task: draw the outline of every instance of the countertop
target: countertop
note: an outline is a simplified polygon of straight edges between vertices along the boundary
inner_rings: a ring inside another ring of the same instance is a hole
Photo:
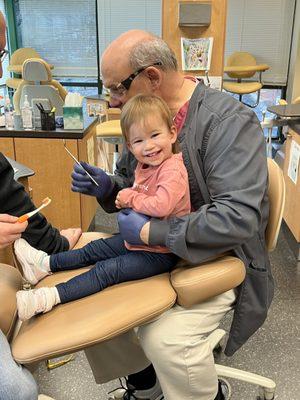
[[[55,129],[57,130],[49,131],[44,131],[40,129],[24,130],[25,129],[13,130],[8,130],[4,127],[5,128],[0,128],[0,137],[21,138],[37,138],[58,139],[62,138],[67,139],[83,139],[86,135],[91,127],[99,122],[97,117],[89,117],[86,115],[84,115],[84,128],[80,130],[67,130],[60,128]]]

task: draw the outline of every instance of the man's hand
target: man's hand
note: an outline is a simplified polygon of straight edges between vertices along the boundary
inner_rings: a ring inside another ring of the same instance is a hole
[[[60,233],[63,236],[68,239],[69,244],[69,248],[70,250],[75,246],[79,239],[82,233],[82,232],[81,228],[68,228],[70,229],[61,230]]]
[[[17,223],[18,217],[13,216],[6,214],[0,214],[0,248],[4,248],[11,244],[16,240],[21,237],[22,232],[24,232],[28,225],[28,222],[26,221],[22,223]]]
[[[92,166],[89,163],[81,162],[83,169],[77,164],[74,165],[74,169],[72,175],[72,185],[71,187],[72,191],[82,193],[88,195],[94,196],[100,199],[103,199],[110,194],[113,188],[113,185],[109,176],[100,168]],[[84,169],[92,176],[99,186],[96,186],[89,177],[84,170]]]
[[[118,221],[121,237],[130,244],[135,245],[142,245],[148,242],[149,231],[149,227],[150,223],[149,224],[150,217],[136,212],[131,209],[123,209],[118,215]]]

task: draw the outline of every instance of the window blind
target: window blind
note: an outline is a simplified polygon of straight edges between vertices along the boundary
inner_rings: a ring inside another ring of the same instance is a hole
[[[256,59],[258,63],[264,63],[269,65],[270,69],[262,74],[262,78],[264,83],[276,85],[285,85],[287,81],[288,66],[292,31],[292,25],[295,0],[228,0],[227,19],[227,27],[225,47],[225,63],[228,56],[237,51],[245,51],[251,53]]]
[[[7,68],[9,63],[9,59],[7,56],[4,61],[2,66],[3,68],[3,75],[1,79],[0,80],[0,85],[5,85],[5,81],[10,77],[9,71],[8,73]],[[5,18],[5,9],[4,0],[0,0],[0,10],[4,16]],[[8,48],[8,44],[6,44],[6,49]]]
[[[99,50],[100,56],[111,41],[124,32],[131,29],[141,29],[149,31],[161,37],[162,15],[162,0],[98,0],[99,42]]]
[[[40,53],[41,57],[55,66],[53,74],[61,77],[65,76],[96,77],[97,73],[96,29],[95,8],[95,0],[18,0],[14,2],[19,47],[32,47]]]

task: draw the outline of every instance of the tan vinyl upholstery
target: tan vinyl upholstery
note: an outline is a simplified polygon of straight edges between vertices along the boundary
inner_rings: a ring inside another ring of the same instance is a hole
[[[279,167],[274,160],[267,158],[268,165],[269,181],[269,189],[268,189],[270,208],[268,225],[266,231],[266,244],[269,252],[273,251],[276,246],[280,228],[284,209],[285,197],[285,184],[282,170]]]
[[[70,303],[60,305],[56,307],[49,313],[33,318],[22,325],[21,329],[12,346],[13,354],[16,360],[21,363],[29,363],[80,350],[118,335],[136,326],[144,323],[159,315],[170,308],[176,302],[176,294],[169,282],[169,274],[164,274],[147,279],[130,282],[110,287],[101,292]],[[83,272],[78,270],[67,273],[59,273],[51,276],[43,281],[41,285],[54,285],[69,279],[70,277]]]
[[[291,105],[292,104],[299,104],[300,102],[300,96],[296,98],[292,101]],[[279,105],[288,105],[288,102],[286,100],[282,99],[279,100]]]
[[[28,59],[33,58],[41,58],[40,54],[34,49],[32,48],[27,47],[25,48],[20,48],[15,51],[14,52],[11,56],[10,58],[10,62],[8,67],[8,71],[17,72],[18,72],[19,69],[20,74],[22,71],[22,66],[24,62]]]
[[[12,351],[16,360],[26,364],[82,349],[113,337],[133,327],[144,323],[157,316],[172,306],[176,300],[176,291],[178,303],[186,307],[190,306],[236,286],[240,284],[244,278],[244,267],[240,259],[227,255],[198,266],[178,268],[170,274],[173,288],[170,283],[169,274],[165,274],[142,280],[116,285],[89,297],[55,307],[52,311],[46,314],[37,316],[22,324],[20,331],[12,343]],[[268,249],[272,249],[276,244],[279,229],[284,205],[284,184],[282,172],[272,160],[268,161],[269,179],[270,217],[266,235]],[[0,314],[1,327],[10,326],[15,315],[15,300],[12,293],[18,289],[18,283],[14,284],[18,272],[15,270],[12,277],[7,278],[7,267],[1,266],[0,271],[0,281],[2,285],[0,293],[0,302],[2,306],[8,301],[9,312],[4,315]],[[73,271],[57,273],[44,279],[39,285],[51,285],[66,280],[82,271]],[[78,246],[100,237],[98,233],[83,235]],[[7,289],[3,290],[7,285],[10,296],[6,295]]]
[[[257,99],[256,103],[252,105],[245,103],[243,103],[251,107],[255,107],[259,101],[260,91],[263,85],[262,83],[261,74],[270,68],[267,64],[257,64],[254,56],[247,52],[236,52],[228,57],[226,65],[224,71],[230,79],[234,79],[237,81],[223,81],[223,89],[229,92],[234,93],[239,95],[240,102],[244,94],[249,94],[257,91]],[[259,81],[252,82],[246,82],[242,79],[249,79],[253,77],[258,71],[259,75]]]
[[[22,79],[20,78],[9,78],[7,79],[6,79],[5,83],[7,87],[13,89],[13,90],[17,90],[17,89],[22,81]]]
[[[27,94],[29,102],[34,98],[49,99],[51,105],[56,107],[56,115],[62,115],[62,109],[67,92],[59,82],[53,79],[49,64],[41,58],[31,58],[23,62],[23,79],[13,97],[14,107],[17,113],[20,113],[20,109],[24,99],[24,95]]]
[[[245,277],[245,268],[243,262],[238,258],[230,256],[225,256],[218,259],[195,266],[178,268],[171,273],[171,283],[177,294],[177,303],[184,307],[189,307],[195,304],[201,303],[211,297],[225,292],[241,284]]]
[[[98,137],[104,138],[111,137],[122,137],[122,133],[121,129],[120,120],[110,120],[97,125],[96,133]]]
[[[16,318],[17,314],[16,307],[16,292],[22,288],[22,278],[18,270],[11,266],[0,263],[0,305],[0,329],[9,339],[13,332]]]

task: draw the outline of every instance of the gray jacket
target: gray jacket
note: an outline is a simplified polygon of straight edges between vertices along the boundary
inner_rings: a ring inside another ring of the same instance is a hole
[[[264,139],[259,123],[254,112],[228,95],[208,88],[199,82],[190,101],[187,117],[179,136],[179,140],[189,178],[192,207],[192,214],[167,220],[152,219],[150,226],[150,245],[166,245],[174,253],[193,264],[198,264],[221,253],[232,250],[246,265],[246,277],[244,282],[240,285],[232,323],[225,353],[231,355],[261,326],[267,315],[267,311],[272,299],[274,286],[265,241],[265,231],[268,219],[268,208],[267,185],[268,181]],[[119,161],[114,179],[114,189],[110,196],[101,204],[106,211],[114,213],[113,199],[121,188],[132,185],[136,159],[125,149]]]

